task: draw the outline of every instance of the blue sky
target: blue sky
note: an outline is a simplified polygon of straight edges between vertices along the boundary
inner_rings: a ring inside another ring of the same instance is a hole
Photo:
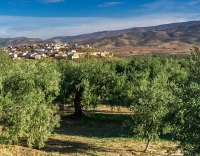
[[[117,30],[135,27],[143,27],[169,23],[191,21],[196,20],[200,20],[200,0],[112,0],[41,0],[0,0],[0,37],[4,38],[11,37],[30,37],[46,39],[57,36],[72,36],[100,31],[113,30]]]

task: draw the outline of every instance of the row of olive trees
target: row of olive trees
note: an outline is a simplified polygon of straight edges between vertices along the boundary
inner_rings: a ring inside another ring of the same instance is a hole
[[[11,143],[17,143],[21,137],[25,137],[29,146],[36,145],[39,147],[43,147],[50,134],[59,122],[58,110],[55,103],[59,103],[61,108],[69,99],[73,101],[75,110],[75,115],[79,117],[85,116],[82,110],[83,104],[87,107],[92,106],[94,107],[103,102],[112,105],[128,106],[133,112],[132,120],[124,125],[129,128],[134,136],[147,138],[147,145],[145,151],[147,151],[150,141],[160,136],[160,134],[168,133],[172,134],[181,141],[181,145],[185,151],[195,154],[199,152],[199,102],[200,71],[199,50],[195,46],[191,59],[176,60],[168,57],[154,57],[150,56],[140,57],[136,57],[130,60],[121,59],[115,60],[88,60],[76,62],[61,59],[57,61],[47,60],[30,61],[26,60],[20,61],[12,61],[6,57],[8,55],[1,52],[0,59],[0,117],[3,127],[2,138],[7,140]]]
[[[73,99],[75,108],[75,114],[78,116],[83,116],[82,108],[82,104],[89,106],[95,106],[99,104],[103,101],[111,105],[121,105],[129,107],[133,112],[132,121],[129,121],[125,126],[129,127],[133,135],[137,137],[143,137],[147,138],[147,145],[144,151],[147,151],[150,141],[151,141],[157,138],[162,134],[170,133],[181,142],[181,145],[185,152],[189,152],[191,155],[199,152],[199,112],[199,73],[199,64],[198,49],[195,50],[190,60],[188,59],[177,60],[165,57],[154,57],[150,56],[142,57],[137,57],[131,60],[99,61],[71,62],[60,62],[60,68],[62,75],[62,89],[61,99],[65,100],[66,98],[70,97]]]
[[[132,78],[131,89],[131,93],[128,97],[132,102],[130,107],[133,112],[132,121],[127,122],[124,126],[128,126],[134,136],[147,138],[147,144],[144,151],[147,151],[150,141],[158,137],[162,134],[171,133],[180,143],[185,155],[198,155],[200,152],[200,117],[199,113],[200,109],[200,53],[198,47],[194,45],[194,51],[192,51],[190,58],[180,60],[176,60],[165,58],[156,58],[148,57],[140,58],[130,61],[132,65],[131,69],[134,71],[130,75]]]
[[[198,114],[199,106],[199,80],[200,63],[198,55],[198,49],[194,47],[194,52],[190,60],[186,58],[186,59],[177,60],[169,57],[151,57],[153,56],[138,57],[128,60],[123,59],[108,61],[110,60],[96,61],[72,62],[59,62],[60,72],[62,73],[61,92],[59,98],[65,101],[70,98],[74,101],[75,115],[80,117],[84,116],[82,109],[82,103],[86,106],[95,106],[102,103],[102,101],[111,105],[118,105],[130,107],[130,108],[133,113],[132,120],[126,123],[125,126],[129,128],[133,136],[147,138],[147,145],[144,151],[146,152],[151,141],[157,138],[162,134],[170,133],[181,142],[183,149],[191,154],[199,153],[199,113]]]

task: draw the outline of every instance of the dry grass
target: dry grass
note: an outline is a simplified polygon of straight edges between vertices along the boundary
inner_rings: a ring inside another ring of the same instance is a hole
[[[191,44],[182,43],[177,41],[171,41],[173,42],[163,43],[156,43],[151,45],[151,44],[143,46],[137,46],[133,47],[129,46],[119,47],[104,47],[105,50],[111,52],[115,55],[131,56],[135,55],[152,54],[188,54],[189,50],[189,49],[193,49],[193,45]]]
[[[128,137],[128,132],[122,129],[122,125],[123,121],[130,118],[129,110],[125,108],[120,108],[120,113],[118,108],[109,109],[105,106],[104,106],[97,109],[104,113],[99,113],[97,110],[91,113],[91,109],[86,111],[87,117],[82,119],[76,118],[72,115],[66,115],[62,116],[61,124],[60,128],[56,129],[46,144],[44,148],[40,150],[34,149],[30,149],[26,147],[20,146],[13,146],[0,145],[0,156],[118,156],[147,155],[151,156],[160,155],[181,155],[179,150],[177,152],[177,143],[169,141],[156,141],[151,143],[149,148],[148,153],[142,153],[145,147],[146,141],[138,141]]]

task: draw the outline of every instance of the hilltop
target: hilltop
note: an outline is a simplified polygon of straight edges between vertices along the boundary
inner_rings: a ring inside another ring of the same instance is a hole
[[[121,30],[109,31],[105,31],[86,34],[75,36],[65,36],[55,37],[50,39],[44,40],[37,38],[28,38],[24,37],[12,38],[0,38],[0,47],[12,46],[32,44],[58,43],[76,43],[80,44],[89,45],[93,47],[107,51],[113,52],[115,54],[130,55],[134,55],[148,53],[174,53],[179,54],[188,53],[188,50],[192,48],[194,42],[200,44],[200,21],[189,21],[191,22],[174,23],[155,26],[147,27],[140,27]]]
[[[144,27],[136,27],[128,29],[119,30],[111,31],[103,31],[86,34],[84,34],[76,36],[64,36],[54,37],[47,40],[60,40],[62,42],[78,42],[91,39],[97,39],[109,37],[113,36],[117,36],[123,34],[135,32],[141,32],[156,31],[160,31],[175,28],[182,26],[188,27],[189,26],[194,26],[200,24],[200,21],[188,21],[190,22],[173,23],[169,24],[165,24],[156,26]]]

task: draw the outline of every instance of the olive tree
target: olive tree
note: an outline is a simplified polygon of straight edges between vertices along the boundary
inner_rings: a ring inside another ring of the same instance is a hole
[[[176,106],[172,112],[171,116],[173,117],[171,121],[172,126],[173,124],[174,130],[174,136],[178,138],[180,142],[180,146],[183,148],[185,156],[186,155],[199,155],[200,151],[200,134],[199,136],[200,128],[200,113],[199,115],[200,109],[200,53],[197,45],[195,43],[194,48],[194,49],[195,50],[191,51],[191,56],[189,62],[189,73],[188,79],[181,88],[181,92],[178,92],[177,94],[180,100],[180,102],[176,102]]]
[[[39,61],[24,61],[22,60],[13,62],[13,65],[7,68],[2,69],[1,65],[1,71],[9,71],[6,75],[1,82],[0,102],[1,108],[1,121],[3,125],[2,136],[3,138],[7,139],[9,143],[18,143],[21,138],[25,138],[29,147],[36,146],[40,148],[44,146],[44,143],[48,138],[55,127],[59,125],[59,117],[57,114],[57,109],[53,102],[56,97],[59,93],[59,89],[60,75],[56,68],[56,64],[54,62],[45,60]]]
[[[84,116],[82,110],[82,106],[88,107],[91,106],[95,107],[103,101],[111,105],[116,105],[120,103],[122,104],[125,99],[121,91],[126,91],[125,85],[126,83],[126,75],[124,71],[120,72],[116,70],[116,64],[114,61],[102,60],[93,61],[87,60],[83,62],[77,62],[65,61],[60,64],[60,70],[62,74],[61,93],[59,98],[61,102],[66,102],[66,98],[72,98],[74,105],[75,111],[75,115],[80,117]]]
[[[132,95],[128,97],[132,99],[131,107],[132,113],[133,111],[132,121],[126,122],[130,128],[132,135],[138,137],[147,138],[147,144],[144,152],[148,151],[149,144],[151,141],[159,137],[160,134],[170,132],[171,128],[170,128],[169,124],[165,124],[165,120],[166,116],[169,112],[168,106],[172,104],[175,98],[173,91],[174,87],[176,86],[175,81],[182,81],[185,77],[185,71],[180,68],[179,64],[172,60],[170,61],[168,60],[164,61],[159,58],[154,58],[149,56],[142,58],[137,58],[130,62],[131,71],[130,76],[130,81],[132,78]],[[174,70],[170,71],[173,66]]]
[[[146,78],[139,80],[137,86],[135,85],[133,93],[134,93],[134,102],[131,106],[131,110],[133,111],[133,115],[132,117],[133,121],[132,126],[132,133],[133,135],[137,135],[137,137],[144,137],[148,139],[147,145],[144,151],[146,152],[148,148],[150,141],[151,141],[159,136],[162,131],[164,131],[165,126],[163,126],[164,124],[162,121],[168,111],[167,107],[166,107],[168,103],[171,98],[171,94],[168,88],[167,83],[167,78],[165,74],[161,74],[157,76],[153,79],[154,80],[148,81]]]
[[[99,90],[101,89],[100,86],[100,80],[102,76],[101,73],[104,69],[99,62],[95,62],[89,61],[79,62],[63,61],[60,65],[60,70],[62,74],[61,89],[61,91],[59,99],[61,103],[66,103],[67,99],[71,98],[74,104],[75,111],[75,115],[79,117],[85,116],[84,115],[82,111],[83,103],[87,106],[92,105],[96,105],[100,99]]]

